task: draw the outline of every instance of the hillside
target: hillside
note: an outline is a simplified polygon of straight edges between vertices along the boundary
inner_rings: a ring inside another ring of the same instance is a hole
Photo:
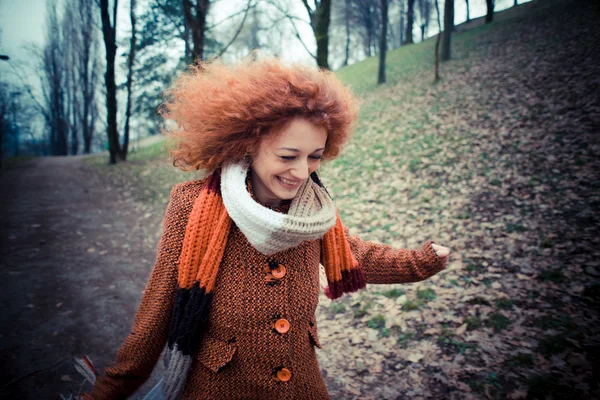
[[[370,59],[336,72],[361,98],[360,124],[341,157],[324,166],[322,176],[352,233],[368,240],[414,249],[429,238],[452,249],[449,268],[428,281],[410,285],[376,286],[333,303],[323,297],[317,314],[323,349],[317,353],[333,399],[468,398],[600,398],[598,383],[600,344],[598,317],[600,262],[599,230],[600,112],[599,6],[596,1],[538,0],[498,14],[496,23],[458,31],[452,38],[452,60],[441,67],[442,81],[433,86],[433,39],[388,53],[388,85],[375,86],[377,59]],[[154,145],[131,155],[131,162],[114,167],[104,166],[105,158],[91,158],[90,164],[111,178],[128,183],[139,201],[164,204],[173,183],[198,177],[177,172],[165,161],[163,145]]]

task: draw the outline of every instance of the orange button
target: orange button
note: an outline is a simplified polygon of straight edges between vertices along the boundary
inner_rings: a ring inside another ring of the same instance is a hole
[[[274,278],[279,279],[283,278],[284,277],[286,273],[286,269],[284,265],[279,264],[277,268],[273,269],[271,272]]]
[[[283,334],[289,331],[290,326],[289,322],[285,319],[279,319],[275,324],[275,328],[279,333]]]
[[[283,368],[277,372],[277,378],[281,381],[286,382],[290,380],[291,378],[291,373],[287,368]]]

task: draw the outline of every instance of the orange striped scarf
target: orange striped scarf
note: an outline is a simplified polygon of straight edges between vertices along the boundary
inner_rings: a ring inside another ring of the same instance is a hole
[[[178,287],[168,343],[167,355],[168,365],[163,390],[167,399],[176,399],[183,389],[192,360],[207,322],[218,270],[226,245],[232,221],[222,200],[220,171],[216,171],[206,179],[199,196],[195,201],[187,226],[179,262]],[[336,211],[336,224],[322,237],[322,259],[328,283],[325,293],[331,299],[339,298],[344,293],[356,291],[366,286],[362,272],[350,249],[339,214]],[[323,187],[316,174],[311,174],[313,181]]]

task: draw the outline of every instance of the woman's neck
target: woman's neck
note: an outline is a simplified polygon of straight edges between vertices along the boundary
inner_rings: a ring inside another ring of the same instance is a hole
[[[283,200],[279,198],[268,192],[256,174],[255,174],[250,171],[251,195],[260,203],[266,206],[271,207],[277,207],[282,206]]]

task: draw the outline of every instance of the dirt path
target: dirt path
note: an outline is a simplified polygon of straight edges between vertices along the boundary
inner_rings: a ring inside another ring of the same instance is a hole
[[[106,180],[90,172],[79,157],[50,157],[30,160],[0,174],[0,190],[2,194],[0,210],[1,220],[0,267],[2,271],[0,298],[2,308],[0,340],[0,398],[44,399],[59,398],[59,393],[67,394],[69,389],[78,392],[81,380],[73,368],[72,356],[88,354],[97,366],[106,366],[114,359],[117,349],[127,334],[138,303],[154,261],[165,206],[156,206],[154,211],[133,201],[127,193],[119,194]],[[41,368],[45,370],[15,382],[9,383]],[[152,378],[142,392],[156,381]]]

